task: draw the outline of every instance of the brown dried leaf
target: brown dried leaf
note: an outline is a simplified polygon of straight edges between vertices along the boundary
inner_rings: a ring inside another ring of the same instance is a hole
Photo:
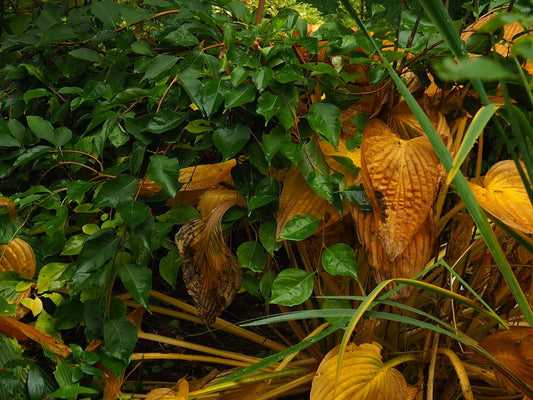
[[[403,375],[397,370],[382,363],[381,344],[375,343],[364,343],[358,346],[352,343],[348,344],[345,351],[341,368],[337,377],[337,366],[340,346],[336,347],[329,352],[320,364],[312,384],[310,400],[396,400],[407,399],[408,393],[407,385]]]
[[[238,205],[242,207],[246,207],[246,203],[245,201],[236,190],[224,189],[211,189],[206,191],[201,195],[199,197],[197,208],[200,213],[203,217],[207,217],[216,207],[225,202],[228,201],[232,203],[232,205]]]
[[[221,182],[233,183],[231,176],[231,169],[236,166],[237,160],[235,159],[231,159],[223,163],[199,165],[180,169],[179,182],[184,184],[180,191],[188,191],[209,188]]]
[[[367,257],[368,263],[372,269],[376,282],[379,283],[389,279],[398,278],[410,278],[424,270],[426,265],[431,258],[436,239],[436,235],[431,216],[427,218],[413,238],[399,255],[395,259],[391,261],[385,251],[379,238],[377,224],[373,213],[366,213],[359,210],[354,207],[353,215],[355,221],[357,234],[360,242],[365,248],[365,253]],[[406,286],[391,296],[391,299],[400,300],[409,297],[416,288],[410,286]]]
[[[19,273],[22,277],[32,279],[36,268],[36,261],[34,253],[31,246],[26,242],[20,238],[15,238],[6,245],[0,245],[0,273],[7,271],[14,271]]]
[[[427,218],[436,196],[440,173],[439,161],[426,137],[419,137],[408,140],[403,140],[397,137],[384,122],[373,119],[367,124],[362,141],[362,174],[365,191],[372,205],[378,228],[378,235],[390,260],[394,260],[406,247],[411,241]]]
[[[13,337],[20,341],[31,340],[35,341],[47,349],[60,357],[67,358],[71,353],[70,347],[62,343],[58,340],[46,333],[40,331],[29,325],[18,321],[12,317],[0,316],[0,332],[1,332],[8,336]]]
[[[330,204],[324,199],[317,195],[311,187],[307,183],[297,168],[293,168],[285,177],[281,195],[277,219],[277,229],[276,236],[279,237],[287,221],[291,220],[296,215],[309,214],[321,219],[321,227],[329,226],[340,219],[339,212]]]
[[[218,315],[230,304],[234,296],[239,290],[241,282],[241,273],[238,261],[224,241],[222,234],[220,222],[223,215],[233,203],[229,201],[221,204],[206,218],[195,218],[183,225],[175,236],[175,241],[181,257],[183,277],[187,290],[195,302],[198,313],[200,317],[206,325],[213,323]]]
[[[16,214],[15,206],[13,202],[10,198],[6,198],[2,197],[0,199],[0,208],[6,207],[7,209],[7,214],[9,218],[13,218]]]
[[[523,183],[513,160],[506,160],[496,163],[486,174],[484,180],[484,188],[470,182],[470,186],[479,204],[488,212],[509,226],[526,233],[533,233],[533,206],[530,201]]]
[[[167,388],[160,388],[154,389],[147,394],[146,400],[187,400],[189,393],[189,388],[187,380],[185,378],[181,378],[178,382],[175,389]]]
[[[531,372],[533,369],[533,328],[529,327],[514,327],[508,330],[491,334],[480,341],[480,345],[497,359],[515,375],[533,390],[533,376]],[[498,383],[507,393],[515,393],[524,392],[524,389],[502,369],[493,363],[495,370],[495,376]],[[480,355],[475,353],[474,360],[485,363],[491,361]]]

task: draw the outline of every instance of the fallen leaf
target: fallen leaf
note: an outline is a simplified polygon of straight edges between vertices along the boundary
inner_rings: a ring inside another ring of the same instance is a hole
[[[373,343],[364,343],[358,346],[353,343],[347,344],[341,367],[337,374],[337,369],[340,346],[334,347],[325,357],[320,364],[312,383],[310,400],[396,400],[407,399],[408,391],[406,382],[402,374],[397,370],[383,363],[381,354],[382,346],[374,341]]]
[[[403,140],[397,137],[386,124],[381,121],[374,119],[367,124],[362,141],[362,175],[365,191],[372,205],[378,229],[378,235],[390,260],[394,260],[405,248],[411,241],[427,218],[436,196],[440,175],[439,161],[426,137],[419,137],[408,140]]]
[[[183,279],[188,292],[195,302],[199,316],[206,325],[213,323],[218,315],[229,305],[240,287],[242,277],[238,260],[225,243],[222,235],[221,224],[221,217],[234,202],[226,201],[213,210],[207,218],[195,218],[185,223],[175,235],[175,240],[182,262]]]
[[[24,278],[32,279],[36,268],[36,259],[32,247],[21,238],[15,238],[6,245],[0,245],[0,273],[7,271],[14,271],[19,273]]]
[[[527,193],[523,182],[518,172],[518,170],[513,160],[507,160],[499,162],[490,168],[484,178],[484,187],[470,182],[470,187],[481,207],[508,226],[526,233],[533,233],[533,207]]]
[[[0,316],[0,332],[1,332],[10,337],[14,337],[20,341],[32,340],[37,342],[47,349],[60,357],[67,358],[71,353],[70,347],[62,343],[50,335],[40,331],[29,325],[18,321],[11,317]]]
[[[394,260],[390,260],[388,255],[385,251],[379,238],[375,215],[369,212],[367,213],[359,210],[353,206],[353,215],[355,222],[356,231],[360,242],[364,247],[368,263],[372,269],[374,277],[377,283],[396,278],[411,278],[415,275],[424,270],[428,262],[431,258],[436,240],[436,235],[431,216],[429,216],[412,239],[404,249]],[[415,288],[411,286],[406,286],[391,296],[391,300],[400,300],[408,297],[414,292]]]
[[[316,194],[313,189],[309,186],[297,168],[292,168],[285,177],[282,190],[277,218],[277,226],[276,237],[279,237],[286,223],[295,216],[305,214],[314,216],[320,219],[322,228],[329,226],[340,219],[339,212],[330,204],[324,199]]]
[[[533,369],[533,328],[529,327],[512,327],[511,329],[495,333],[487,336],[478,344],[490,353],[516,376],[526,384],[529,388],[533,389],[533,376],[531,372]],[[499,386],[507,393],[517,393],[521,392],[527,394],[522,386],[505,371],[490,360],[476,353],[473,357],[474,360],[483,363],[491,363],[495,368],[495,377]]]

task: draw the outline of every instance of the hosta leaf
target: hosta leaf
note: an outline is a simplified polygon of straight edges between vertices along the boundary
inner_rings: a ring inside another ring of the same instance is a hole
[[[337,370],[340,346],[335,347],[325,357],[320,364],[312,383],[310,400],[387,400],[406,399],[408,388],[404,377],[399,371],[382,363],[381,344],[375,343],[364,343],[359,346],[352,343],[346,346],[341,367],[337,375]]]
[[[223,163],[213,164],[206,164],[193,166],[180,169],[179,182],[183,184],[181,191],[190,191],[194,190],[205,189],[224,181],[231,180],[231,170],[237,163],[235,159],[231,159]]]
[[[287,269],[280,272],[280,273],[275,279],[272,286],[272,295],[270,301],[270,303],[288,306],[294,306],[302,303],[308,299],[312,294],[314,282],[312,274],[306,271],[298,269]]]
[[[513,160],[505,160],[494,165],[486,174],[484,180],[484,187],[471,183],[470,186],[478,202],[484,209],[507,225],[526,233],[533,233],[533,207],[530,201],[526,190],[517,168]]]
[[[433,204],[440,176],[439,161],[426,137],[419,137],[408,140],[402,140],[395,135],[386,124],[381,121],[375,119],[370,121],[365,128],[361,150],[362,154],[362,174],[365,191],[372,205],[378,229],[378,235],[389,258],[393,260],[404,250],[427,217]]]
[[[32,279],[36,269],[36,259],[32,247],[26,242],[20,238],[15,238],[7,244],[0,245],[0,273],[7,271],[14,271],[19,273],[24,278]]]

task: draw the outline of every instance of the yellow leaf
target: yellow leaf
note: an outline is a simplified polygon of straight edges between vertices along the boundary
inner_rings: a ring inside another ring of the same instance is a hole
[[[320,364],[312,383],[310,400],[403,400],[407,399],[408,391],[406,382],[402,374],[397,370],[382,363],[381,346],[377,342],[372,343],[365,343],[358,346],[352,343],[347,345],[340,370],[337,377],[337,366],[340,346],[335,347],[325,357]]]
[[[356,148],[351,151],[346,147],[346,141],[342,138],[340,138],[338,147],[336,150],[331,144],[324,140],[319,140],[318,144],[324,156],[326,162],[332,171],[341,173],[345,177],[346,187],[355,184],[359,184],[360,174],[355,174],[350,170],[335,159],[335,157],[342,157],[347,158],[352,162],[354,166],[360,168],[361,166],[361,152],[359,148]]]
[[[197,208],[200,213],[204,217],[208,216],[215,208],[226,201],[230,201],[234,205],[238,205],[242,207],[246,207],[246,203],[244,199],[239,195],[238,191],[234,190],[226,189],[211,189],[206,191],[202,194],[199,197]]]
[[[496,163],[486,174],[483,187],[470,182],[470,186],[479,204],[488,212],[507,225],[526,233],[533,233],[533,207],[528,196],[524,185],[521,179],[516,166],[513,160],[507,160]]]
[[[30,245],[20,238],[15,238],[6,245],[0,245],[0,273],[7,271],[14,271],[19,273],[22,277],[32,279],[36,268],[36,261],[34,253]]]
[[[180,169],[179,182],[185,185],[179,190],[184,191],[188,191],[202,189],[206,189],[219,183],[225,181],[233,182],[231,178],[231,170],[237,163],[236,159],[231,159],[223,163],[198,165]]]
[[[187,380],[185,378],[181,378],[178,382],[175,389],[167,388],[160,388],[154,389],[147,394],[146,400],[187,400],[189,393],[189,388]]]
[[[362,141],[362,174],[365,191],[372,205],[378,229],[377,233],[390,260],[394,260],[406,247],[411,241],[427,218],[436,196],[440,175],[439,161],[426,137],[419,137],[408,140],[403,140],[397,137],[384,122],[373,119],[367,124]]]

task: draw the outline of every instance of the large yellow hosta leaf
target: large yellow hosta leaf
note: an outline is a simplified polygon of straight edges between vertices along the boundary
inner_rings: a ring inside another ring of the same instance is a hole
[[[372,205],[378,229],[378,235],[390,260],[394,260],[405,248],[411,241],[427,218],[435,198],[440,177],[439,161],[426,137],[419,137],[404,141],[394,134],[386,124],[379,120],[373,119],[366,126],[361,147],[363,184],[367,195]]]
[[[353,207],[353,213],[358,239],[364,247],[368,262],[373,272],[374,278],[378,284],[388,279],[399,278],[410,278],[424,270],[426,265],[431,258],[436,239],[436,235],[431,216],[426,219],[411,241],[397,257],[391,261],[386,253],[378,236],[377,227],[374,214],[361,211]],[[405,286],[390,298],[394,300],[400,300],[409,297],[415,289],[413,286]]]
[[[486,174],[484,180],[484,188],[471,182],[470,186],[479,204],[488,212],[509,226],[526,233],[533,233],[533,207],[530,201],[523,183],[513,160],[505,160],[494,165]]]
[[[373,343],[365,343],[358,346],[354,344],[348,344],[345,351],[341,368],[337,377],[337,368],[340,346],[336,347],[329,352],[322,361],[313,380],[311,389],[310,400],[402,400],[407,399],[408,388],[403,375],[397,370],[382,363],[381,346],[377,342]]]
[[[15,238],[6,245],[0,245],[0,273],[7,271],[13,271],[18,272],[21,276],[29,279],[33,278],[36,267],[36,261],[34,253],[31,246],[26,242],[19,238]]]

